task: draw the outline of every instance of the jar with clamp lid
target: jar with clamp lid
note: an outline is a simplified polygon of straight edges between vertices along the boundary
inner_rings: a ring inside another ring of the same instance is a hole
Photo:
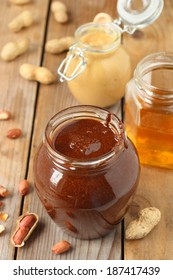
[[[127,134],[137,148],[141,163],[149,165],[163,167],[173,169],[173,53],[160,52],[162,53],[155,53],[145,57],[137,66],[134,74],[134,78],[127,84],[125,108],[125,125]]]
[[[148,0],[144,1],[128,0],[119,0],[117,3],[117,10],[120,18],[108,23],[89,23],[81,26],[75,31],[76,43],[70,47],[67,57],[63,60],[58,69],[58,73],[60,76],[60,82],[67,81],[70,90],[74,97],[82,104],[94,105],[102,107],[107,107],[112,105],[124,96],[126,83],[131,79],[131,68],[130,57],[122,45],[121,42],[122,33],[125,32],[132,34],[136,29],[145,27],[158,18],[163,8],[163,0]]]

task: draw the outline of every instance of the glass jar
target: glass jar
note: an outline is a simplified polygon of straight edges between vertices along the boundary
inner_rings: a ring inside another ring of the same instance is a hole
[[[80,26],[75,33],[76,43],[71,47],[67,56],[58,68],[58,73],[60,76],[60,81],[62,82],[66,80],[69,88],[74,97],[82,104],[93,105],[103,107],[107,107],[114,104],[125,95],[125,84],[131,79],[131,66],[130,59],[128,54],[121,44],[121,35],[123,32],[127,32],[131,34],[138,28],[143,28],[155,20],[160,14],[163,8],[163,0],[149,0],[145,1],[137,0],[119,0],[117,6],[118,13],[120,17],[112,22],[106,23],[90,23]]]
[[[164,167],[172,169],[173,167],[173,53],[159,52],[161,53],[155,53],[145,57],[137,66],[134,74],[134,78],[127,84],[125,111],[125,123],[127,135],[128,135],[135,145],[138,151],[141,163],[155,166]]]
[[[60,112],[49,121],[46,128],[43,141],[36,154],[34,162],[34,178],[36,191],[47,212],[57,225],[70,234],[78,238],[85,239],[97,238],[105,235],[113,229],[117,223],[121,221],[124,216],[137,188],[140,170],[139,159],[135,148],[131,141],[126,137],[122,122],[114,115],[103,109],[97,107],[81,105],[66,109]],[[77,156],[71,156],[74,151],[77,151]],[[72,129],[77,125],[77,130]],[[112,140],[116,143],[111,145]],[[85,122],[86,126],[80,123]],[[95,123],[89,126],[90,122]],[[113,139],[109,136],[113,134]],[[61,145],[61,149],[56,146]]]
[[[115,24],[101,24],[89,23],[78,28],[75,34],[77,42],[71,49],[70,52],[74,56],[69,65],[66,73],[67,77],[71,75],[80,63],[81,59],[83,59],[82,63],[83,67],[81,73],[76,77],[67,81],[69,89],[75,98],[82,104],[97,105],[97,106],[106,107],[112,105],[124,95],[126,82],[127,83],[131,76],[131,68],[130,59],[127,53],[121,44],[121,34]],[[119,67],[122,63],[123,67]]]

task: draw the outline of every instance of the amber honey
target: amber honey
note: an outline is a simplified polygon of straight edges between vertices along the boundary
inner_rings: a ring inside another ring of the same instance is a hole
[[[127,135],[134,143],[138,151],[141,163],[144,164],[168,168],[173,169],[173,69],[172,54],[160,53],[153,54],[143,59],[136,68],[135,77],[128,83],[127,87],[125,109],[125,123]]]

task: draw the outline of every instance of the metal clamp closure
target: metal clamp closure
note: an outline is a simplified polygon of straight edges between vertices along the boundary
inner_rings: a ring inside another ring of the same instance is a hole
[[[60,76],[60,81],[62,82],[65,80],[70,81],[77,77],[78,76],[85,70],[87,63],[87,62],[84,56],[83,51],[74,44],[74,45],[71,46],[69,50],[70,52],[70,53],[62,62],[59,67],[57,72]],[[68,76],[67,77],[67,73],[66,75],[68,69],[71,62],[74,58],[76,58],[80,61],[79,62],[76,66],[73,72]]]
[[[136,30],[136,28],[125,24],[120,17],[119,18],[114,20],[113,23],[116,24],[117,28],[119,29],[121,33],[127,32],[129,34],[133,34]]]

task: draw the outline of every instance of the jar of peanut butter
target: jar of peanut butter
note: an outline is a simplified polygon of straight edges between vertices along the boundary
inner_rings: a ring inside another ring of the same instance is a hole
[[[135,145],[138,151],[141,163],[144,164],[168,168],[173,170],[173,53],[160,52],[162,53],[155,53],[145,57],[137,66],[134,74],[134,78],[127,84],[125,108],[125,123],[127,135],[128,135]]]
[[[74,97],[82,104],[94,105],[102,107],[107,107],[114,104],[125,95],[125,84],[131,79],[131,65],[129,56],[121,43],[122,32],[127,32],[131,34],[138,28],[143,28],[155,20],[161,13],[163,6],[163,0],[158,0],[138,1],[134,0],[130,1],[126,0],[119,0],[117,6],[119,17],[119,19],[106,23],[89,23],[81,26],[75,31],[76,43],[71,46],[67,56],[58,68],[58,73],[60,76],[60,81],[62,82],[66,80],[69,88]]]
[[[38,195],[44,206],[47,212],[57,225],[69,234],[82,239],[91,239],[101,237],[110,232],[123,218],[134,196],[137,186],[139,178],[140,170],[138,155],[134,146],[130,140],[126,137],[123,124],[115,115],[103,109],[97,107],[80,105],[63,110],[54,116],[47,125],[43,141],[36,154],[34,162],[34,177],[35,185]]]

